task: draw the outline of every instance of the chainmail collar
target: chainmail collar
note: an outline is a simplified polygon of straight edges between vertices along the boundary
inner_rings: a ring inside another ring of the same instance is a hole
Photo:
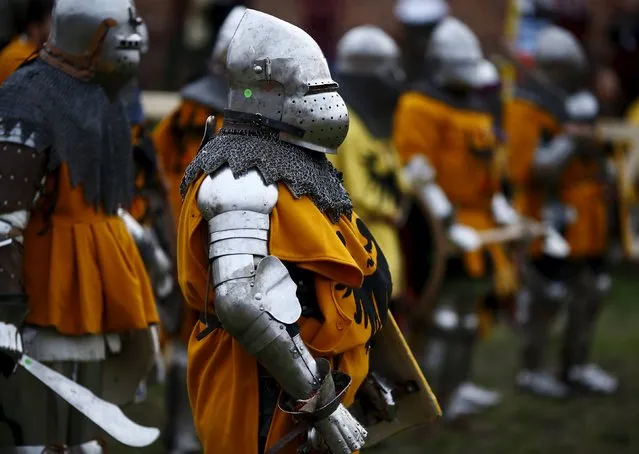
[[[120,101],[112,102],[98,84],[82,81],[52,66],[39,58],[17,70],[0,88],[0,138],[18,132],[22,135],[22,143],[28,143],[39,151],[49,153],[48,171],[54,172],[63,162],[68,166],[72,187],[82,185],[86,202],[96,207],[101,206],[108,213],[115,213],[119,206],[128,207],[131,203],[134,191],[134,176],[131,134],[124,104]]]
[[[187,168],[181,186],[181,193],[183,198],[188,188],[202,173],[210,174],[227,164],[236,178],[255,168],[259,171],[266,184],[284,183],[296,199],[307,195],[319,210],[329,217],[333,223],[337,223],[343,214],[350,218],[352,213],[352,203],[342,183],[341,174],[332,165],[325,155],[321,153],[307,151],[300,147],[279,140],[277,131],[269,128],[235,122],[229,122],[225,121],[225,125],[216,136],[206,143],[195,158]]]

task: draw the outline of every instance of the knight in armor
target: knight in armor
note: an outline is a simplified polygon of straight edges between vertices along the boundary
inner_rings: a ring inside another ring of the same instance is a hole
[[[378,27],[363,25],[350,30],[338,43],[335,79],[339,84],[339,91],[349,110],[349,131],[337,154],[329,155],[331,162],[343,173],[344,185],[350,196],[355,210],[367,226],[384,251],[393,279],[393,300],[400,298],[403,290],[403,261],[398,232],[398,227],[403,218],[405,194],[409,188],[403,178],[398,154],[392,143],[392,119],[404,79],[399,49],[394,40]]]
[[[169,254],[175,250],[176,236],[173,219],[168,204],[168,196],[164,174],[157,160],[154,144],[147,130],[139,80],[136,76],[121,92],[126,105],[131,131],[133,150],[135,186],[133,201],[128,211],[120,210],[119,213],[135,240],[144,263],[155,294],[157,305],[162,325],[167,318],[166,314],[181,303],[181,295],[177,281],[177,273]],[[164,382],[166,378],[165,360],[159,348],[156,352],[155,363],[150,379],[151,383]],[[142,21],[138,24],[137,31],[141,38],[140,52],[142,56],[149,51],[149,34],[146,24]],[[146,399],[147,378],[141,382],[136,398],[136,403]]]
[[[417,199],[435,215],[443,225],[448,238],[461,252],[448,258],[446,275],[429,324],[426,328],[426,345],[421,358],[426,377],[433,383],[436,392],[444,406],[444,418],[452,419],[497,404],[500,399],[498,393],[483,389],[470,382],[472,357],[478,331],[478,302],[491,288],[491,276],[498,294],[511,293],[516,284],[515,273],[508,256],[500,245],[482,246],[479,232],[518,222],[519,218],[499,191],[498,181],[493,170],[497,143],[491,114],[476,92],[483,83],[482,69],[486,64],[477,38],[465,24],[452,17],[444,20],[434,29],[426,54],[429,70],[400,98],[395,118],[394,137],[405,171],[413,186]],[[406,237],[409,285],[415,294],[422,292],[426,260],[433,242],[424,236],[425,227],[420,210],[413,209],[409,217]]]
[[[133,150],[135,187],[132,205],[128,212],[130,216],[123,216],[137,243],[158,299],[162,300],[178,288],[172,274],[168,253],[175,248],[175,235],[170,211],[166,205],[168,195],[164,174],[157,160],[154,144],[147,131],[138,78],[136,76],[122,91],[122,96],[126,105],[131,131]],[[136,29],[141,38],[140,51],[142,55],[147,54],[149,47],[149,36],[146,24],[141,20]]]
[[[51,13],[53,8],[54,0],[28,0],[18,2],[14,0],[5,0],[8,11],[0,11],[0,15],[7,20],[14,19],[14,25],[9,28],[15,30],[15,34],[7,44],[0,52],[0,85],[22,64],[30,57],[35,55],[38,50],[48,38],[51,26]]]
[[[329,159],[343,174],[344,185],[352,201],[354,209],[365,223],[384,252],[393,281],[392,306],[389,321],[375,340],[375,346],[370,355],[369,373],[351,411],[369,428],[369,442],[375,443],[392,434],[388,429],[379,437],[375,426],[383,421],[393,421],[398,431],[429,421],[439,414],[439,408],[430,388],[393,317],[399,320],[400,325],[407,326],[406,318],[411,316],[404,298],[403,254],[401,250],[399,227],[403,222],[409,187],[403,176],[398,154],[392,143],[392,118],[404,79],[399,49],[394,40],[378,27],[364,24],[348,31],[337,44],[337,61],[335,78],[339,85],[339,92],[346,102],[349,113],[349,128],[348,133],[337,154],[329,155]],[[415,384],[416,392],[402,396],[408,382]],[[421,404],[407,403],[402,399],[419,400]]]
[[[135,188],[130,129],[120,91],[136,73],[140,59],[141,38],[137,30],[141,20],[130,0],[57,0],[52,16],[51,34],[37,57],[17,70],[0,88],[0,192],[3,199],[0,220],[3,241],[0,250],[0,372],[0,405],[3,417],[0,423],[0,446],[7,452],[40,452],[63,449],[73,452],[103,452],[99,429],[16,364],[24,351],[108,401],[118,404],[131,402],[140,379],[146,375],[153,359],[153,327],[158,321],[152,288],[136,246],[117,210],[130,206]]]
[[[169,205],[175,221],[179,218],[182,202],[179,187],[187,166],[196,156],[200,146],[207,119],[213,115],[215,123],[214,127],[217,131],[223,123],[223,112],[227,105],[228,89],[228,81],[226,73],[226,59],[229,43],[246,9],[242,6],[237,6],[231,10],[220,28],[209,65],[210,73],[184,87],[181,92],[181,101],[179,106],[158,124],[153,133],[153,140],[159,161],[164,173],[169,197]],[[180,304],[161,309],[164,340],[169,343],[171,352],[166,391],[166,403],[168,410],[167,426],[164,433],[166,445],[169,452],[180,453],[197,451],[199,447],[188,398],[186,381],[187,347],[193,327],[198,322],[198,313],[180,300]]]
[[[372,337],[383,328],[392,289],[387,262],[365,223],[353,212],[352,203],[326,153],[334,153],[348,133],[348,113],[319,46],[301,29],[268,15],[250,9],[245,12],[228,48],[227,63],[230,91],[222,129],[206,143],[186,172],[182,187],[184,201],[178,229],[178,267],[181,288],[189,304],[200,312],[200,320],[190,338],[188,384],[196,428],[205,452],[238,452],[254,454],[273,448],[282,453],[295,453],[300,447],[314,452],[351,453],[363,448],[367,432],[347,410],[368,371],[368,352]]]
[[[515,99],[508,105],[507,128],[509,140],[509,173],[515,189],[515,204],[525,216],[547,222],[564,234],[570,247],[570,256],[566,259],[552,257],[538,244],[532,247],[533,260],[524,273],[524,286],[518,297],[518,315],[524,335],[521,370],[516,381],[522,390],[550,398],[563,398],[572,387],[609,395],[617,389],[617,380],[596,365],[588,362],[595,322],[603,299],[610,286],[610,278],[606,272],[603,258],[607,249],[608,229],[608,214],[606,193],[607,169],[605,156],[595,137],[594,124],[598,114],[598,102],[591,92],[583,89],[587,75],[587,61],[583,49],[569,31],[550,25],[539,34],[535,54],[535,71],[529,74],[517,89]],[[546,371],[544,362],[550,324],[562,308],[568,313],[563,343],[559,378]]]

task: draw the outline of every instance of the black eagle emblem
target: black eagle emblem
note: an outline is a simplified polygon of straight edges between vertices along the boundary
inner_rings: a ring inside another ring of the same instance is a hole
[[[402,200],[402,194],[399,187],[396,175],[391,168],[384,171],[378,171],[377,166],[378,156],[372,151],[363,157],[363,164],[373,181],[375,181],[383,193],[391,197],[398,204],[400,204]]]
[[[392,282],[388,264],[381,250],[370,232],[362,220],[358,218],[356,224],[360,234],[368,241],[364,247],[369,254],[367,266],[371,268],[376,267],[374,272],[364,277],[363,285],[359,288],[352,288],[342,284],[336,284],[335,289],[342,292],[342,300],[353,295],[356,305],[356,311],[353,318],[357,324],[363,324],[366,328],[371,325],[371,338],[380,331],[387,319],[387,313],[392,291]],[[377,264],[373,259],[372,252],[374,247],[377,252]],[[343,244],[346,245],[345,238],[337,231],[338,236]]]

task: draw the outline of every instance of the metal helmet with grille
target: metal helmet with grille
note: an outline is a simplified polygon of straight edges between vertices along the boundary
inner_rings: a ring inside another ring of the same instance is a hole
[[[207,107],[211,109],[213,113],[218,114],[222,112],[227,106],[228,99],[228,83],[226,71],[228,48],[231,40],[243,16],[246,11],[246,7],[240,5],[233,8],[228,14],[217,33],[216,41],[208,65],[209,72],[202,77],[188,84],[182,89],[180,94],[183,99],[191,101]]]
[[[588,67],[587,58],[584,50],[576,38],[568,30],[553,25],[547,27],[539,34],[534,58],[537,66],[552,83],[568,91],[579,89],[584,81]]]
[[[144,22],[138,17],[132,0],[57,0],[52,15],[52,29],[44,50],[45,55],[64,64],[72,73],[96,80],[107,88],[121,88],[137,74],[141,53],[145,44],[139,29]]]
[[[371,25],[362,25],[349,30],[340,40],[337,45],[337,57],[336,68],[339,73],[344,74],[376,75],[383,78],[389,78],[395,80],[403,80],[400,50],[395,41],[385,32],[381,28]]]
[[[453,17],[448,17],[437,25],[430,39],[426,54],[428,64],[432,65],[431,77],[435,84],[441,86],[459,86],[471,88],[477,86],[483,57],[482,50],[478,38],[466,24]]]
[[[333,153],[346,137],[349,122],[347,108],[341,96],[337,93],[338,85],[332,78],[327,62],[319,46],[306,32],[291,24],[264,13],[248,9],[242,18],[228,49],[227,68],[230,88],[229,97],[229,107],[224,117],[239,113],[251,115],[278,131],[281,140],[318,152]]]

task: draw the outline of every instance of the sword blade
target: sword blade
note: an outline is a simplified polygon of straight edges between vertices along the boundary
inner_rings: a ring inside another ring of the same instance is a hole
[[[103,430],[114,439],[125,445],[132,447],[144,447],[149,445],[159,438],[160,432],[157,428],[152,428],[139,425],[127,418],[118,407],[95,396],[92,392],[75,382],[24,354],[18,364]]]

